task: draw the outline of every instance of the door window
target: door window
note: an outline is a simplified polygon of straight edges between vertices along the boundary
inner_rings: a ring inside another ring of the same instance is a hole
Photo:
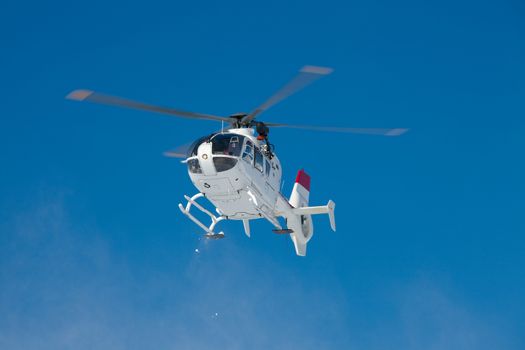
[[[245,148],[243,154],[242,158],[248,162],[251,163],[253,162],[253,145],[251,141],[247,140]]]
[[[255,160],[254,164],[255,168],[262,172],[263,170],[263,165],[264,159],[263,155],[259,149],[260,148],[255,147]]]

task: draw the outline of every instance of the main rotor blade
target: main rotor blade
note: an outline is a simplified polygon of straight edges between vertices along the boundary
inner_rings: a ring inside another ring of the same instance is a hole
[[[178,148],[176,149],[163,152],[163,155],[167,157],[174,158],[181,158],[185,159],[188,157],[187,153],[188,149],[182,150]],[[189,144],[188,147],[189,149]]]
[[[265,125],[272,127],[278,127],[311,130],[315,131],[336,132],[344,133],[363,134],[373,135],[390,136],[399,136],[407,132],[410,129],[402,128],[358,128],[336,127],[313,126],[307,125],[293,125],[273,123],[265,123]]]
[[[184,144],[176,147],[176,148],[164,152],[163,155],[167,157],[176,158],[183,158],[185,159],[192,155],[188,154],[195,149],[195,147],[201,142],[207,138],[211,138],[214,134],[222,133],[224,129],[221,129],[209,134],[209,136],[207,137],[203,137],[199,139]],[[197,154],[192,154],[195,155]]]
[[[223,121],[229,123],[237,121],[232,118],[218,116],[198,113],[179,110],[177,109],[152,105],[119,97],[104,94],[89,90],[74,90],[65,97],[68,99],[78,101],[87,101],[95,103],[142,110],[176,116],[184,118]]]
[[[165,156],[171,158],[179,158],[183,159],[187,158],[187,155],[183,153],[179,153],[175,151],[166,151],[162,154]]]
[[[162,154],[167,157],[178,158],[182,158],[186,159],[190,150],[194,145],[196,141],[194,141],[178,146],[172,150],[166,151]]]
[[[313,66],[305,66],[300,70],[299,74],[279,90],[265,102],[241,120],[241,124],[248,125],[255,117],[279,102],[305,87],[321,77],[330,74],[333,70],[332,68]]]

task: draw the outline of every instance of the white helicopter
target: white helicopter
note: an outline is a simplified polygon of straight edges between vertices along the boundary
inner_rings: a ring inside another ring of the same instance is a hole
[[[227,123],[228,127],[212,134],[199,138],[184,152],[180,150],[164,153],[169,157],[183,158],[188,167],[188,175],[199,192],[191,197],[185,195],[186,205],[179,204],[180,211],[205,231],[204,236],[211,239],[224,238],[224,232],[215,232],[216,225],[222,220],[242,220],[245,233],[250,238],[250,220],[264,218],[274,226],[273,232],[280,234],[290,234],[297,255],[305,257],[307,245],[314,232],[311,215],[328,214],[332,231],[336,230],[334,212],[335,204],[331,199],[325,206],[309,206],[310,176],[303,170],[299,170],[290,198],[286,198],[280,191],[282,178],[282,166],[268,138],[269,127],[282,127],[337,132],[391,136],[399,136],[408,130],[401,128],[380,129],[374,128],[347,128],[294,125],[256,121],[256,117],[269,108],[319,78],[332,72],[331,68],[312,66],[304,66],[297,76],[251,113],[238,113],[225,117],[184,111],[176,109],[152,105],[87,90],[76,90],[67,95],[67,99],[138,109],[186,118],[212,120]],[[194,216],[191,211],[193,206],[211,218],[211,223],[206,225]],[[204,196],[215,206],[216,215],[196,201]],[[285,223],[284,227],[278,218],[284,218]]]

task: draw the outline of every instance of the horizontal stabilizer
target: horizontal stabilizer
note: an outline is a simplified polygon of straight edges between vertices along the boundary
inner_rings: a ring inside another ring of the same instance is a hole
[[[335,216],[334,212],[335,208],[335,202],[329,200],[328,204],[324,206],[319,206],[305,207],[295,208],[291,209],[294,214],[299,215],[308,215],[325,214],[329,214],[330,223],[332,230],[336,232]]]

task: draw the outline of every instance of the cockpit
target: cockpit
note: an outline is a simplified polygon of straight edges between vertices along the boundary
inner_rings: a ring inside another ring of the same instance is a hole
[[[227,171],[236,165],[243,146],[244,136],[233,134],[217,134],[211,139],[212,145],[213,162],[217,172]]]
[[[192,173],[203,173],[197,157],[199,148],[203,142],[211,142],[211,151],[213,159],[213,164],[217,172],[223,172],[231,169],[236,165],[241,154],[244,143],[245,137],[237,134],[224,133],[220,133],[201,138],[194,143],[190,148],[187,161],[189,170]]]

